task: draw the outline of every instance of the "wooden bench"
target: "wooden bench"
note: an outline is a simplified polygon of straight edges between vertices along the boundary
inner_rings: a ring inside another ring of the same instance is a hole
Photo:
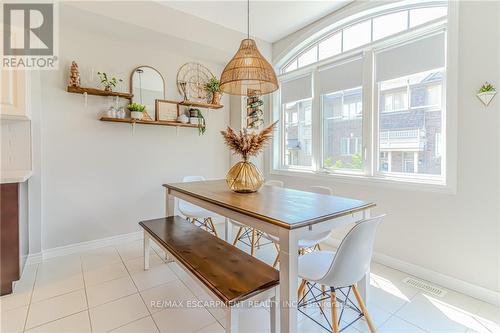
[[[144,231],[144,270],[149,269],[149,260],[150,240],[152,240],[166,252],[168,257],[176,261],[195,281],[199,281],[202,287],[225,304],[228,310],[226,326],[226,332],[238,332],[238,309],[243,302],[271,300],[271,332],[276,332],[276,306],[275,299],[277,286],[279,285],[279,272],[275,269],[237,248],[190,223],[178,216],[163,218],[139,222]]]

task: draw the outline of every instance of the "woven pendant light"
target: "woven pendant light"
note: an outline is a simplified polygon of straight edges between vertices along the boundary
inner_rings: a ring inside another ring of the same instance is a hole
[[[248,30],[247,39],[242,40],[239,49],[223,70],[220,80],[221,84],[221,90],[225,93],[233,95],[242,95],[246,96],[255,94],[262,95],[270,93],[278,89],[278,82],[273,68],[270,64],[261,54],[258,49],[254,40],[249,38],[249,0],[247,2]]]

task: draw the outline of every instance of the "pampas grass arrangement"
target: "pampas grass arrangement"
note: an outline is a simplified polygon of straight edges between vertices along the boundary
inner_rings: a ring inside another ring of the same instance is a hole
[[[264,148],[267,143],[271,140],[273,131],[278,121],[276,121],[258,133],[249,133],[246,128],[237,132],[228,126],[226,131],[221,131],[224,141],[233,153],[240,155],[244,161],[248,161],[249,157],[258,155]]]

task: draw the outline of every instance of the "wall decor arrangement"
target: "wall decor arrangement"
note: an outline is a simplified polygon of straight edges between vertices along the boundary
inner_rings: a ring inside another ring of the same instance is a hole
[[[246,110],[247,114],[246,119],[246,124],[247,128],[252,129],[257,129],[261,127],[264,123],[264,114],[261,108],[263,104],[263,100],[259,96],[259,91],[249,89],[249,94],[247,97],[247,105]]]
[[[103,111],[103,115],[99,120],[109,122],[128,123],[133,125],[133,131],[135,131],[135,124],[141,124],[198,128],[200,136],[206,132],[206,122],[201,111],[195,108],[212,109],[219,109],[224,107],[220,103],[220,95],[219,82],[207,68],[199,64],[189,63],[182,66],[178,76],[186,80],[177,82],[179,91],[184,97],[183,101],[165,100],[165,80],[159,71],[152,66],[142,65],[133,69],[130,76],[130,92],[114,91],[121,90],[122,79],[106,72],[97,72],[99,83],[89,79],[96,87],[81,87],[80,74],[77,62],[73,61],[70,66],[67,92],[83,94],[85,98],[85,105],[87,105],[87,95],[108,96],[115,96],[114,105],[108,107]],[[119,98],[129,99],[129,103],[122,106],[117,102]],[[207,98],[211,98],[210,102],[216,101],[216,104],[207,103]],[[193,116],[189,115],[193,109]],[[180,105],[184,107],[181,111]]]
[[[481,87],[477,93],[476,95],[486,107],[487,106],[491,103],[497,92],[495,88],[491,83],[485,82]]]

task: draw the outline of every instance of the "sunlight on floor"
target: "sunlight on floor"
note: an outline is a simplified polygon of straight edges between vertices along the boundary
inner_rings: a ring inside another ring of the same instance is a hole
[[[471,313],[465,310],[428,295],[423,295],[428,301],[442,312],[447,317],[455,322],[474,330],[480,333],[496,333],[500,332],[500,326],[493,322],[489,320],[479,316]]]
[[[370,284],[374,287],[380,289],[384,290],[383,291],[393,295],[407,302],[411,301],[410,300],[406,295],[389,280],[380,276],[375,274],[372,272],[370,275]]]

